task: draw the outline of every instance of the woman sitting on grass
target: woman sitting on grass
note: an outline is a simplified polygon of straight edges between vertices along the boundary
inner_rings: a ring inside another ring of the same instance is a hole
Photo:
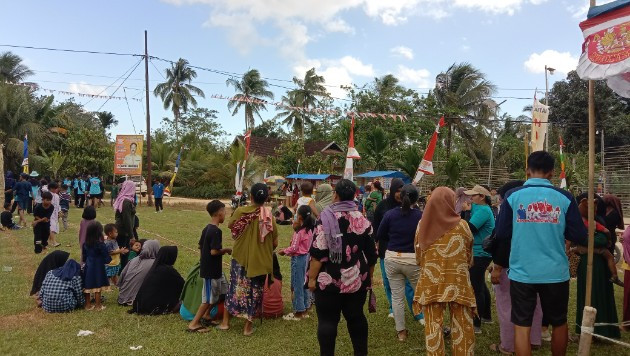
[[[42,285],[39,295],[42,302],[42,307],[45,311],[50,313],[59,312],[67,312],[75,310],[83,306],[85,301],[82,289],[81,267],[75,260],[70,259],[62,267],[52,270],[47,273]]]
[[[41,300],[39,297],[39,293],[41,289],[44,280],[48,272],[55,269],[63,266],[68,259],[70,255],[68,252],[60,250],[55,250],[43,258],[38,267],[35,274],[30,295],[37,297],[37,305],[41,307]]]
[[[121,305],[127,305],[131,306],[136,297],[137,294],[154,262],[160,247],[158,240],[149,240],[144,243],[141,251],[137,258],[132,259],[123,270],[119,279],[119,292],[118,303]]]

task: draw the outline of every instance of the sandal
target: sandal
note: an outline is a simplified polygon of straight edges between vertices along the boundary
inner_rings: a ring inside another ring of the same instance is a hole
[[[294,313],[290,313],[288,314],[283,316],[282,319],[288,321],[299,321],[302,319],[297,317],[296,317]]]
[[[407,340],[408,334],[408,330],[403,330],[398,332],[397,331],[397,335],[398,341],[403,342],[405,342]]]
[[[220,324],[214,327],[218,330],[224,331],[228,331],[230,328],[229,326],[224,328],[225,327],[220,326],[222,325]]]
[[[210,330],[202,326],[192,329],[188,328],[187,327],[186,332],[191,333],[206,333],[210,331]]]
[[[491,344],[489,348],[490,348],[490,350],[500,354],[507,355],[513,355],[513,353],[506,351],[498,344]]]

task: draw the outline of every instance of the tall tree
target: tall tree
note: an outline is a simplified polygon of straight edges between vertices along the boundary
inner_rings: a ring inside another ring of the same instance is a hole
[[[447,157],[450,156],[453,132],[457,133],[464,142],[467,148],[473,148],[478,137],[475,133],[477,127],[484,124],[483,120],[487,120],[493,113],[488,100],[496,92],[496,87],[486,79],[485,74],[468,63],[452,64],[447,71],[437,76],[434,94],[441,112],[445,117],[448,129],[446,147]],[[479,164],[478,160],[473,150],[469,149],[472,158]]]
[[[118,120],[115,119],[113,114],[110,112],[104,111],[102,112],[98,112],[97,111],[96,116],[100,123],[103,128],[107,130],[113,126],[115,126],[118,124]]]
[[[382,170],[386,168],[387,155],[387,151],[390,143],[386,133],[381,127],[375,127],[366,133],[363,140],[360,144],[360,152],[364,152],[364,158],[373,162],[373,170]]]
[[[246,132],[255,127],[255,115],[261,119],[260,110],[266,110],[266,104],[257,101],[263,101],[267,99],[273,100],[274,94],[268,89],[269,83],[261,77],[260,72],[254,68],[244,73],[240,81],[230,77],[226,82],[226,86],[233,86],[236,92],[235,98],[238,100],[232,100],[228,102],[228,107],[232,112],[233,117],[243,108],[245,115]]]
[[[176,129],[176,139],[179,140],[179,136],[178,125],[180,117],[183,112],[187,112],[190,106],[196,107],[198,103],[194,96],[195,95],[205,98],[204,92],[199,88],[191,84],[192,80],[197,77],[196,71],[190,67],[187,60],[181,58],[175,63],[171,67],[166,69],[166,81],[157,85],[154,90],[154,95],[160,97],[163,102],[165,110],[170,108],[173,111]]]
[[[282,124],[289,126],[292,128],[294,134],[297,134],[304,141],[304,129],[305,121],[311,123],[310,119],[303,111],[298,108],[303,108],[303,104],[299,97],[293,92],[289,92],[287,96],[283,96],[281,102],[285,106],[277,107],[278,110],[283,110],[276,115],[274,119],[282,119]]]
[[[302,79],[295,77],[292,79],[298,88],[291,90],[288,94],[289,99],[298,106],[307,109],[315,108],[321,103],[319,99],[330,96],[326,90],[324,77],[316,74],[315,68],[310,68],[305,74],[304,78]],[[301,113],[299,123],[302,125],[300,131],[303,137],[305,123],[312,123],[312,115],[310,111],[306,110],[306,112]]]
[[[22,58],[15,54],[11,52],[3,52],[0,56],[0,82],[5,82],[16,83],[21,82],[29,76],[34,74],[27,66],[22,63]]]

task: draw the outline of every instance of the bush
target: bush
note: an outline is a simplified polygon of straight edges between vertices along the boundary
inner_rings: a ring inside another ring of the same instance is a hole
[[[226,188],[225,186],[218,184],[213,184],[209,185],[196,187],[188,187],[184,186],[178,187],[174,187],[172,196],[177,197],[197,198],[202,199],[230,198],[234,193],[234,188]]]

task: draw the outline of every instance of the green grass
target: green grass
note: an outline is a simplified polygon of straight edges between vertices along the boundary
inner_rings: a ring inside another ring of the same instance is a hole
[[[267,320],[255,323],[255,334],[251,337],[241,336],[243,320],[233,319],[231,331],[226,332],[212,331],[206,334],[190,334],[184,332],[187,325],[178,315],[154,316],[139,316],[126,314],[127,308],[120,307],[115,303],[117,292],[107,293],[106,310],[99,312],[78,311],[66,314],[48,314],[36,308],[33,299],[28,296],[34,272],[43,255],[35,255],[32,250],[32,230],[27,229],[15,232],[0,232],[0,265],[13,267],[11,272],[0,271],[0,355],[85,355],[91,352],[104,355],[130,354],[129,346],[143,345],[143,349],[135,352],[145,355],[171,355],[175,354],[196,355],[209,354],[242,355],[306,355],[319,353],[316,335],[317,320],[314,313],[308,321],[288,322],[281,320]],[[164,239],[174,241],[180,248],[176,267],[184,276],[199,257],[195,251],[201,230],[208,222],[207,214],[200,207],[167,207],[163,214],[155,214],[150,208],[142,207],[137,210],[141,225],[140,237],[157,238],[162,245],[174,244]],[[377,288],[378,314],[367,314],[369,325],[369,350],[372,355],[417,355],[425,353],[423,328],[408,315],[407,325],[411,335],[406,343],[396,342],[393,319],[387,318],[386,300],[382,288]],[[61,248],[70,252],[73,259],[78,257],[78,227],[81,211],[73,208],[70,212],[71,228],[60,236]],[[484,327],[484,334],[477,338],[476,355],[491,355],[488,345],[499,341],[498,325],[495,318],[495,323]],[[283,285],[285,312],[291,312],[289,258],[279,257],[285,281]],[[352,349],[345,325],[342,320],[337,341],[337,355],[351,355]],[[628,350],[618,346],[595,344],[592,350],[593,355],[609,354],[614,355],[630,354]],[[99,209],[97,219],[103,223],[113,222],[113,210],[107,207]],[[280,227],[280,247],[288,246],[291,236],[290,227]],[[575,284],[573,281],[569,317],[570,323],[575,323]],[[94,335],[83,337],[76,336],[80,329],[94,331]],[[549,343],[544,345],[535,355],[549,355]],[[622,301],[622,289],[616,287],[618,311]],[[224,226],[224,244],[228,247],[232,242]],[[570,344],[569,354],[577,353],[577,344]],[[377,269],[375,283],[380,286],[380,273]],[[624,335],[624,341],[630,342],[630,337]],[[224,257],[224,262],[229,263],[229,257]]]

